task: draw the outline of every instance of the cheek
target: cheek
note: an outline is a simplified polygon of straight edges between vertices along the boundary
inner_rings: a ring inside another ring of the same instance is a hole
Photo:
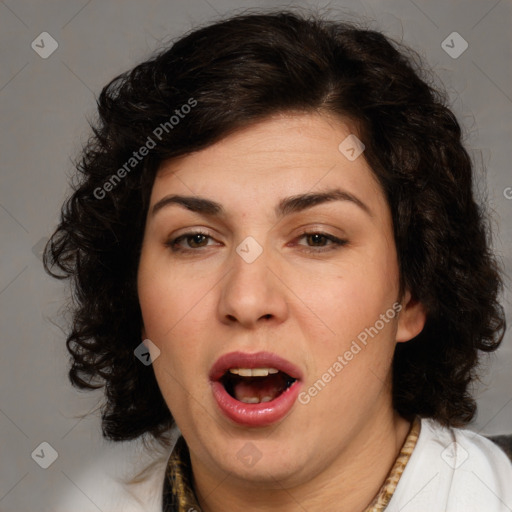
[[[357,409],[362,411],[371,409],[382,393],[382,389],[388,385],[395,345],[396,323],[395,297],[386,287],[366,286],[359,279],[347,280],[342,283],[334,283],[330,301],[324,301],[320,316],[334,333],[330,332],[321,338],[312,333],[310,337],[312,343],[309,349],[311,355],[309,376],[305,392],[314,398],[316,410],[326,422],[337,424],[332,418],[339,418],[341,422],[346,421],[347,417],[358,415]]]
[[[138,295],[145,328],[147,336],[158,345],[164,343],[185,325],[191,326],[190,319],[201,311],[200,305],[205,298],[205,290],[208,290],[203,280],[194,279],[184,280],[179,271],[171,271],[169,262],[162,258],[143,257],[139,266],[138,281]]]
[[[142,258],[138,278],[138,293],[146,337],[150,339],[160,350],[160,354],[153,363],[153,372],[169,409],[174,417],[181,418],[183,413],[188,407],[188,390],[193,389],[195,371],[198,365],[199,345],[193,341],[197,339],[197,332],[205,329],[203,321],[198,316],[202,310],[201,306],[207,298],[203,296],[202,302],[198,283],[192,282],[190,286],[184,287],[184,282],[177,282],[176,273],[166,272],[165,268]]]
[[[300,280],[308,304],[313,311],[317,312],[320,319],[338,335],[355,336],[358,330],[374,323],[397,299],[399,286],[398,267],[394,250],[380,250],[376,243],[375,247],[366,247],[360,251],[355,250],[345,259],[331,268],[329,272],[324,275],[301,275]]]
[[[393,354],[396,329],[396,312],[392,307],[396,303],[398,292],[398,268],[394,250],[380,250],[377,244],[375,246],[353,254],[331,272],[330,276],[307,276],[307,280],[302,279],[302,284],[308,291],[306,305],[317,315],[308,323],[309,338],[314,345],[310,347],[311,363],[316,377],[328,370],[337,361],[337,357],[347,353],[347,364],[339,374],[345,376],[334,380],[346,386],[346,378],[352,383],[371,376],[371,372],[385,377]],[[337,388],[336,383],[331,389]]]
[[[179,407],[187,394],[184,390],[193,389],[195,385],[195,373],[202,367],[201,362],[204,358],[205,345],[201,342],[207,333],[211,332],[212,326],[211,314],[215,294],[213,285],[209,285],[202,279],[190,279],[182,272],[170,272],[168,262],[141,258],[138,280],[138,294],[146,335],[160,350],[160,354],[153,365],[157,381],[171,409],[171,398],[173,408]]]

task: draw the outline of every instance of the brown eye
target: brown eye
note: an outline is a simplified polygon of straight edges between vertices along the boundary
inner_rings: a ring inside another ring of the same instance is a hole
[[[206,235],[200,234],[195,234],[190,236],[186,237],[186,239],[192,247],[196,247],[205,245],[201,242],[203,242],[208,238]],[[192,243],[189,242],[192,241]]]
[[[306,252],[315,253],[325,252],[337,249],[347,244],[349,242],[346,240],[340,239],[332,235],[327,233],[317,232],[304,232],[299,238],[299,240],[303,238],[307,240],[309,248],[304,249]]]
[[[189,232],[183,234],[176,238],[170,240],[165,243],[166,246],[170,247],[173,252],[183,252],[192,251],[195,249],[200,249],[207,246],[208,239],[211,239],[211,236],[206,233],[202,232]],[[182,242],[186,242],[185,246]]]
[[[313,245],[318,246],[320,245],[323,246],[325,245],[321,243],[328,241],[328,238],[324,235],[316,233],[312,234],[310,234],[306,235],[308,242],[311,242]]]

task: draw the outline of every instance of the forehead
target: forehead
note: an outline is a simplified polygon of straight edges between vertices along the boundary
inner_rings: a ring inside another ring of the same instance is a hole
[[[364,153],[353,159],[354,151],[358,151],[356,135],[352,126],[340,119],[317,114],[287,114],[270,118],[235,132],[207,148],[184,156],[163,162],[158,170],[152,191],[151,206],[170,193],[207,196],[242,207],[250,204],[253,208],[269,206],[270,201],[274,207],[276,198],[341,187],[347,192],[364,197],[371,202],[383,197],[380,187],[371,169],[364,158]]]

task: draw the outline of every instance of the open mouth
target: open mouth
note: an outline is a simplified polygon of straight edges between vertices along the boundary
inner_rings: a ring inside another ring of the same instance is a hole
[[[292,409],[296,401],[302,385],[303,373],[299,367],[276,354],[268,352],[246,353],[239,351],[225,354],[218,358],[210,370],[209,375],[213,397],[221,413],[236,424],[251,428],[264,427],[276,423],[284,419]]]
[[[235,399],[243,403],[254,404],[270,402],[278,397],[297,380],[286,373],[275,368],[229,368],[219,380],[228,394]]]

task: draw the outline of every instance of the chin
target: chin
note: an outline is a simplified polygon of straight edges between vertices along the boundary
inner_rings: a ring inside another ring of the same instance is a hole
[[[285,445],[282,441],[273,440],[269,437],[261,440],[241,439],[235,439],[230,436],[226,436],[212,445],[211,437],[208,441],[211,456],[222,471],[231,473],[231,477],[251,485],[258,484],[264,485],[266,489],[273,488],[280,489],[284,487],[292,487],[299,483],[300,477],[307,465],[307,455],[300,447],[301,443],[297,440],[298,445],[295,447],[290,444]]]

